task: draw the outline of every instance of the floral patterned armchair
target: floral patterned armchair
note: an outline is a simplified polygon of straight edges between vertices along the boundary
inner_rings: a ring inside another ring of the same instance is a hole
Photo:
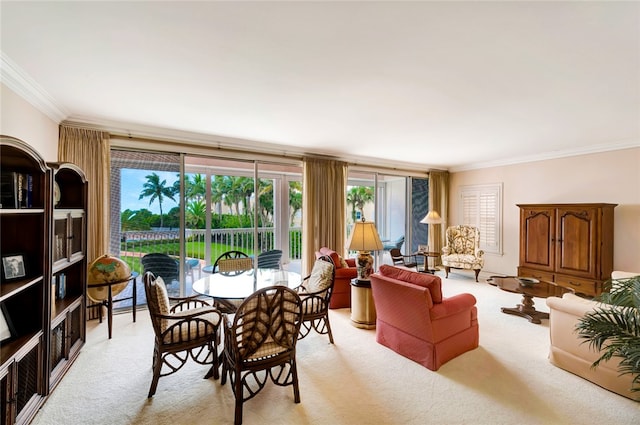
[[[479,246],[480,240],[480,234],[477,227],[465,225],[454,226],[448,227],[446,231],[446,244],[443,248],[441,258],[442,264],[445,268],[446,278],[451,268],[471,270],[474,270],[476,282],[478,281],[478,275],[484,264],[484,251],[480,250]]]

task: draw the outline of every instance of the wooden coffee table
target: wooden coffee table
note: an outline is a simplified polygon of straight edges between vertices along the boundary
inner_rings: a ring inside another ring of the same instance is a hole
[[[486,282],[496,286],[505,291],[515,293],[522,294],[522,302],[515,307],[502,307],[501,311],[506,314],[510,314],[520,316],[526,318],[532,323],[540,324],[542,319],[548,319],[550,313],[536,310],[534,304],[533,297],[546,298],[550,296],[561,296],[565,293],[574,293],[573,289],[560,286],[552,282],[541,281],[537,279],[527,277],[507,276],[491,276]]]

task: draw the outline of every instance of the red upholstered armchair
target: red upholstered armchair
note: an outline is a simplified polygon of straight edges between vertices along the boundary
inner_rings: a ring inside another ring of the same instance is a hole
[[[329,256],[333,260],[335,267],[335,280],[333,292],[329,307],[330,309],[347,308],[351,307],[351,280],[357,277],[357,269],[355,259],[345,259],[346,268],[340,260],[339,254],[335,251],[326,247],[322,247],[319,251],[316,252],[316,258],[323,256]]]
[[[381,265],[379,272],[371,275],[371,282],[377,315],[376,328],[376,338],[377,342],[390,348],[400,354],[434,371],[449,360],[478,347],[479,341],[476,300],[472,294],[460,294],[447,298],[442,297],[440,277],[433,275],[415,272],[386,265]]]

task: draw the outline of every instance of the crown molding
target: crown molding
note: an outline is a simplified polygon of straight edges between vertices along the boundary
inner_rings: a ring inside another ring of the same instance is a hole
[[[496,167],[514,165],[533,162],[557,159],[576,156],[599,153],[611,151],[636,148],[640,148],[640,139],[627,139],[616,142],[582,147],[573,149],[545,152],[533,155],[517,157],[501,160],[474,163],[451,167],[449,169],[450,172],[457,172]]]
[[[0,51],[0,78],[3,83],[21,97],[58,124],[68,116],[68,112],[55,101],[53,97],[46,92],[35,80],[17,66],[4,52]]]

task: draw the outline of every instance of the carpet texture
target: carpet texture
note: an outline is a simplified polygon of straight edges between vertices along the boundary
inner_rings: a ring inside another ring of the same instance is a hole
[[[363,330],[351,326],[349,309],[331,310],[330,317],[336,344],[330,345],[327,337],[313,333],[298,343],[298,363],[301,403],[294,405],[292,387],[279,387],[269,383],[261,393],[244,404],[244,424],[584,424],[640,424],[640,404],[610,392],[550,364],[547,358],[549,346],[548,320],[537,326],[522,318],[501,313],[500,306],[514,307],[520,300],[519,295],[507,293],[485,283],[476,283],[470,273],[451,273],[448,280],[442,275],[444,296],[467,292],[476,295],[480,330],[480,347],[453,360],[433,372],[375,343],[375,330]],[[140,311],[137,323],[132,323],[130,313],[114,316],[113,340],[108,340],[106,323],[89,322],[87,342],[76,362],[49,398],[34,420],[33,425],[70,424],[145,424],[162,425],[233,424],[234,398],[229,383],[222,387],[219,380],[202,379],[208,368],[191,362],[176,374],[160,379],[156,395],[151,400],[146,398],[152,376],[151,365],[153,333],[147,312]],[[543,299],[535,299],[537,308],[548,311]]]

